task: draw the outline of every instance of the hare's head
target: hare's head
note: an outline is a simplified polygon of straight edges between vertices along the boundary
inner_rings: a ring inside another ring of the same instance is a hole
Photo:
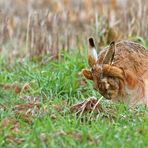
[[[113,99],[119,96],[120,95],[124,80],[124,74],[122,69],[118,67],[114,66],[112,66],[113,58],[114,60],[115,49],[116,47],[115,42],[112,42],[107,50],[106,49],[105,55],[98,55],[96,49],[95,44],[92,37],[91,39],[90,37],[89,41],[88,60],[89,66],[90,64],[90,69],[84,69],[83,71],[83,75],[88,79],[93,81],[94,85],[94,89],[98,91],[107,99]]]

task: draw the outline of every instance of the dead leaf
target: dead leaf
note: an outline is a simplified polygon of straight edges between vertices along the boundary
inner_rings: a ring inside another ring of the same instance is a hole
[[[0,84],[0,88],[1,87],[6,90],[14,90],[16,94],[17,93],[20,93],[21,91],[21,87],[16,83],[12,84]]]
[[[20,126],[18,121],[11,117],[6,117],[8,118],[5,118],[2,122],[0,126],[0,128],[4,128],[10,125],[12,125],[11,130],[11,131],[16,132],[20,131],[19,130],[19,126]]]
[[[40,108],[40,103],[27,103],[29,104],[24,104],[14,105],[16,106],[12,109],[15,111],[21,111],[19,112],[23,111],[21,112],[25,111],[29,111],[27,110],[32,109],[35,107]]]
[[[25,139],[23,138],[16,138],[15,136],[11,135],[12,136],[7,136],[6,139],[7,142],[9,143],[13,143],[22,144],[20,143],[24,142]]]
[[[57,104],[56,104],[52,101],[51,100],[49,104],[54,108],[52,109],[56,110],[58,112],[62,112],[68,104],[67,101],[64,100],[60,102],[60,105],[59,103]]]
[[[29,91],[31,86],[30,85],[34,82],[27,83],[23,85],[25,86],[22,86],[19,84],[15,82],[16,83],[8,84],[0,84],[0,88],[1,87],[6,90],[14,90],[16,94],[17,92],[17,94],[20,93],[21,91],[25,92],[23,91],[28,92]]]
[[[17,94],[21,92],[21,90],[20,86],[16,85],[16,86],[11,87],[15,89],[15,93],[17,93]]]
[[[39,104],[40,102],[40,97],[36,96],[38,97],[32,96],[24,96],[19,99],[23,100],[28,103],[34,104],[35,103]]]
[[[12,122],[13,118],[12,120],[12,117],[8,117],[4,119],[1,123],[0,128],[2,128],[6,126],[11,122]]]
[[[21,114],[21,118],[23,121],[29,123],[27,124],[31,124],[32,123],[32,119],[31,116],[25,114]]]
[[[15,105],[13,109],[14,114],[19,115],[17,114],[25,116],[24,117],[25,120],[26,118],[26,122],[28,120],[27,117],[28,119],[27,115],[35,116],[39,114],[40,112],[40,106],[41,108],[40,103],[30,103],[26,104],[23,104]]]

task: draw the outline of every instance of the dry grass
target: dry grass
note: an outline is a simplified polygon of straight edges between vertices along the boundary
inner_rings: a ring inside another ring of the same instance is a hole
[[[9,57],[12,57],[12,55],[23,56],[27,54],[30,55],[38,55],[46,53],[50,53],[54,58],[59,58],[60,54],[63,49],[67,51],[72,51],[77,48],[79,49],[83,49],[86,43],[88,36],[93,35],[97,40],[99,46],[103,45],[113,40],[125,39],[131,36],[136,35],[141,36],[146,38],[148,35],[148,0],[135,0],[134,2],[129,0],[97,0],[84,0],[80,1],[70,0],[60,0],[62,1],[54,0],[24,0],[8,0],[10,1],[1,0],[0,3],[0,50],[7,54],[9,53]]]

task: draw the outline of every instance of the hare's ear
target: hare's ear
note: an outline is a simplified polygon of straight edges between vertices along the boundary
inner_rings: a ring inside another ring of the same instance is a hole
[[[115,48],[116,46],[114,41],[112,42],[111,42],[109,47],[107,51],[106,50],[106,54],[103,60],[103,64],[111,64],[113,60],[115,53]]]
[[[97,63],[98,57],[95,45],[93,38],[89,38],[89,44],[88,57],[88,62],[91,67]]]
[[[105,64],[101,67],[104,69],[102,69],[104,74],[108,76],[120,78],[120,79],[124,80],[124,73],[122,69],[115,66],[112,66],[108,64]]]
[[[93,80],[93,77],[91,71],[87,69],[83,69],[82,72],[86,79]]]

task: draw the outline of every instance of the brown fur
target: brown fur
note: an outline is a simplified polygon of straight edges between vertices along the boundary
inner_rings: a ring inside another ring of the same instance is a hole
[[[104,64],[104,58],[111,48],[110,46],[101,51],[101,52],[98,57],[97,63],[92,66],[92,71],[88,70],[84,72],[83,71],[84,76],[88,75],[92,77],[88,79],[93,80],[94,84],[94,88],[100,92],[105,98],[110,99],[116,101],[120,101],[127,102],[131,104],[135,104],[138,102],[142,102],[148,106],[148,92],[147,94],[148,88],[148,52],[144,47],[139,44],[133,42],[127,41],[122,41],[115,44],[115,51],[110,58],[110,62],[108,57],[107,61],[109,62]]]

